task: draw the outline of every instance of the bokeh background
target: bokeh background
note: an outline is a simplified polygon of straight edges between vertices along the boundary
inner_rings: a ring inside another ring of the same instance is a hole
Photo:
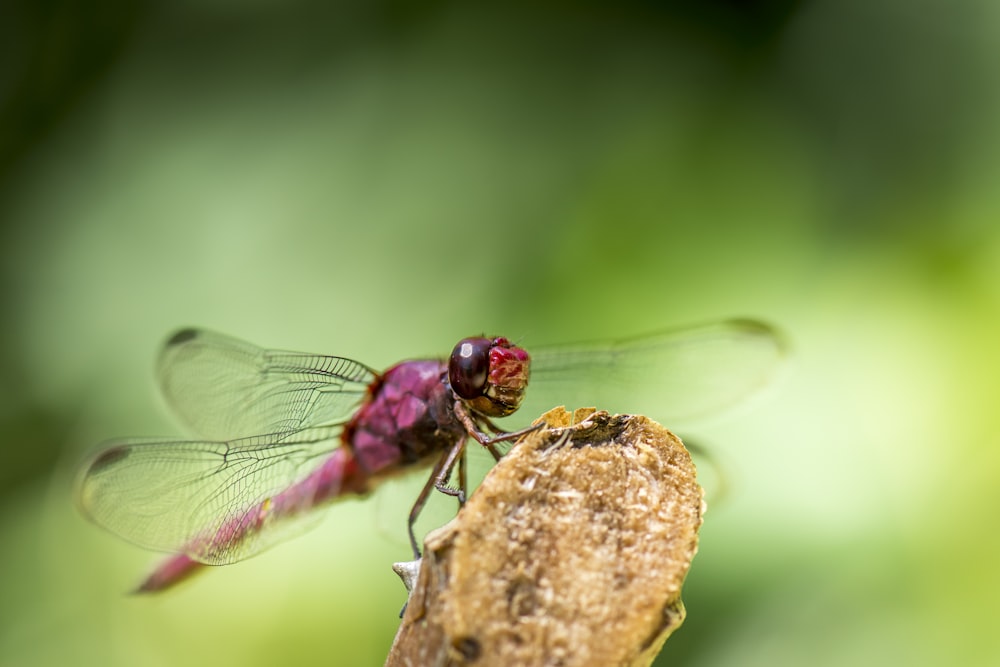
[[[408,356],[447,353],[456,338],[481,331],[503,332],[527,343],[587,339],[744,314],[767,319],[784,329],[794,349],[782,379],[764,397],[728,418],[682,431],[709,447],[730,478],[729,494],[710,509],[685,594],[689,617],[657,665],[996,665],[1000,659],[995,622],[1000,579],[998,397],[1000,370],[1000,5],[984,0],[745,0],[497,3],[224,0],[83,2],[4,3],[0,25],[0,434],[0,665],[376,665],[385,658],[405,593],[388,566],[407,551],[373,529],[369,500],[333,507],[317,530],[247,562],[220,568],[160,598],[126,596],[154,557],[90,525],[74,511],[70,491],[75,465],[101,441],[120,434],[177,434],[153,390],[152,359],[166,332],[186,323],[212,327],[265,345],[347,355],[380,368]]]

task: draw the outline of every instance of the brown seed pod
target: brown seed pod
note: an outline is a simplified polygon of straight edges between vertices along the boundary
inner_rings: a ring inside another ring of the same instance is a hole
[[[559,407],[541,417],[549,427],[526,435],[492,470],[453,522],[427,536],[420,572],[386,665],[456,665],[648,666],[684,617],[680,591],[697,546],[697,533],[704,510],[703,494],[689,454],[675,434],[648,418],[582,409],[571,415]]]

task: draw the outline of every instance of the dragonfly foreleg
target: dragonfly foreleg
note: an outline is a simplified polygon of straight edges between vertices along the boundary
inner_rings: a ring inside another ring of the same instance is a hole
[[[505,434],[510,432],[500,427],[487,417],[479,415],[478,417],[481,422],[491,431],[495,434],[501,435]]]
[[[494,444],[501,442],[518,439],[522,436],[545,426],[544,421],[518,431],[510,432],[502,431],[498,434],[492,436],[484,432],[476,421],[481,421],[490,427],[495,428],[488,419],[479,415],[473,416],[459,399],[455,401],[454,412],[467,431],[476,441],[487,449],[497,462],[504,456]]]

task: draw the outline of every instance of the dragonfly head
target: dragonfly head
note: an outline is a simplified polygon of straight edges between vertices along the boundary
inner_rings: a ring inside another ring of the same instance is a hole
[[[492,338],[478,337],[464,339],[456,345],[449,359],[448,370],[449,382],[454,393],[466,402],[473,411],[488,417],[502,417],[512,414],[520,405],[528,383],[530,358],[526,351],[512,344],[508,339],[502,337]]]

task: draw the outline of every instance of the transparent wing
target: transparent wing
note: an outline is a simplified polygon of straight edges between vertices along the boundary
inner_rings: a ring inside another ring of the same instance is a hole
[[[78,483],[77,499],[84,513],[96,523],[134,543],[150,549],[180,553],[207,564],[225,564],[240,560],[262,550],[287,535],[271,526],[278,520],[305,517],[317,499],[336,495],[336,475],[309,475],[319,467],[321,457],[331,455],[339,427],[322,427],[294,433],[252,437],[226,442],[132,440],[113,442],[90,462]],[[292,527],[295,522],[281,521],[280,525]]]
[[[299,430],[319,425],[341,423],[352,414],[377,374],[363,364],[344,358],[264,349],[234,338],[205,330],[185,329],[174,334],[166,343],[158,359],[157,374],[162,393],[179,418],[198,435],[213,440],[220,440]]]
[[[784,354],[784,345],[780,336],[768,325],[750,320],[731,320],[711,324],[663,331],[631,339],[528,350],[532,357],[530,378],[525,400],[517,414],[524,424],[558,404],[569,408],[594,406],[612,412],[644,414],[667,424],[710,416],[732,406],[764,386],[777,369]]]

